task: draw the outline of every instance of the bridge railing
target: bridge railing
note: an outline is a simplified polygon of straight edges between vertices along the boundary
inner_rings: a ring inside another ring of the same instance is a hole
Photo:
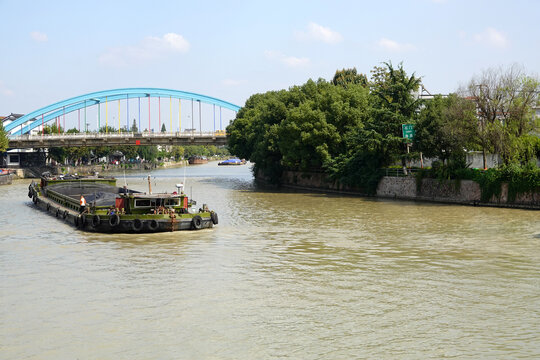
[[[9,137],[12,140],[28,140],[45,139],[50,140],[73,139],[110,138],[168,138],[172,137],[181,138],[200,138],[202,137],[207,138],[209,137],[222,138],[226,137],[225,132],[196,132],[119,132],[99,133],[95,132],[81,133],[42,134],[34,134],[36,135],[26,134]]]

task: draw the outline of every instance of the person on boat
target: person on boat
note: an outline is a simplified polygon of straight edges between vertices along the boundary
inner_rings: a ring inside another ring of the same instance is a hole
[[[79,210],[81,214],[85,211],[86,207],[86,201],[83,195],[81,193],[80,200],[80,208]]]

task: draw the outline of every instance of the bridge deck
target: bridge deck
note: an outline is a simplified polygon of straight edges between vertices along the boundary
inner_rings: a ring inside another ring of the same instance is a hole
[[[215,145],[226,145],[227,141],[226,137],[223,133],[205,132],[201,132],[187,133],[183,132],[167,133],[151,133],[145,132],[143,133],[84,133],[70,134],[22,135],[9,138],[9,148],[38,148],[61,147],[100,146],[131,145],[135,146],[140,145]]]

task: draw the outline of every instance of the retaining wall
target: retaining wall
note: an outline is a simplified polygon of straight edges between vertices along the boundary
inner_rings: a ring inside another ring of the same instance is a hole
[[[7,185],[12,183],[12,177],[14,177],[10,174],[6,174],[8,175],[0,175],[0,185]]]
[[[379,181],[375,197],[386,198],[460,204],[479,206],[489,206],[519,208],[536,209],[540,210],[540,192],[519,194],[513,202],[508,202],[508,184],[502,184],[500,197],[494,197],[488,202],[481,202],[481,189],[479,184],[471,180],[453,181],[455,180],[442,181],[435,179],[422,179],[420,185],[414,176],[398,177],[385,176]],[[282,176],[281,181],[282,186],[289,187],[325,191],[348,193],[360,195],[367,195],[357,188],[344,186],[336,182],[330,181],[324,173],[303,173],[295,171],[285,171]]]

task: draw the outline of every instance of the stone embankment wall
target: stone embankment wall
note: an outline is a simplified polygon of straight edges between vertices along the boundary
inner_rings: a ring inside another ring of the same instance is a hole
[[[508,202],[508,184],[503,184],[501,188],[501,193],[499,197],[492,197],[488,203],[481,203],[481,189],[479,184],[471,180],[451,181],[453,180],[443,181],[435,179],[422,179],[421,184],[417,184],[416,178],[411,177],[383,177],[379,183],[377,190],[377,197],[404,199],[473,205],[487,205],[505,207],[512,207],[533,208],[540,209],[540,193],[534,193],[518,194],[513,202]]]
[[[13,175],[9,174],[7,175],[0,175],[0,185],[7,185],[12,183],[12,179]]]
[[[471,180],[451,181],[442,181],[435,179],[422,179],[418,185],[415,176],[401,177],[395,177],[385,176],[380,180],[375,197],[407,200],[411,200],[472,205],[536,209],[540,209],[540,193],[519,194],[514,202],[508,203],[508,184],[503,184],[500,197],[494,197],[487,203],[481,201],[481,190],[479,184]],[[360,195],[364,195],[361,190],[344,186],[328,180],[324,173],[311,173],[305,174],[293,171],[285,171],[282,176],[281,181],[283,186],[288,187],[325,191],[349,193]]]

